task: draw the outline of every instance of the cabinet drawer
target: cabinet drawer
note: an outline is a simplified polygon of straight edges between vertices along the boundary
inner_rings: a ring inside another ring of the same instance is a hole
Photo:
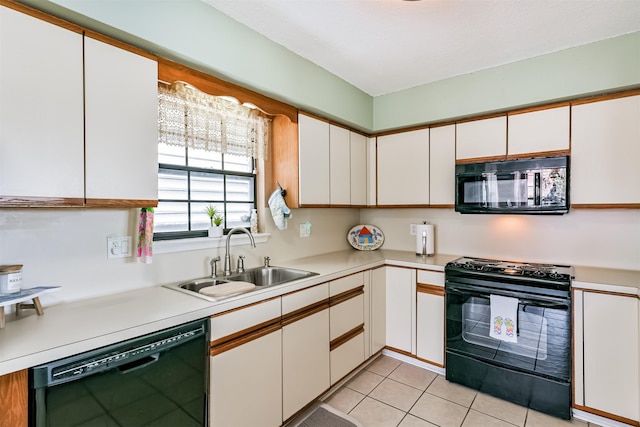
[[[347,276],[334,280],[330,282],[330,297],[333,297],[337,295],[357,287],[364,285],[364,273],[359,273]]]
[[[285,315],[295,311],[325,300],[328,300],[329,294],[329,283],[324,283],[319,285],[286,295],[282,296],[282,314]]]
[[[259,325],[273,321],[279,321],[281,314],[281,306],[280,297],[262,302],[242,308],[212,316],[210,323],[211,336],[210,340],[214,342],[237,333],[258,327]]]
[[[361,294],[356,297],[350,299],[334,306],[330,306],[330,340],[334,340],[354,328],[364,323],[364,295]]]
[[[422,270],[417,270],[417,283],[420,283],[433,285],[444,286],[444,274],[445,273],[441,272]]]
[[[362,363],[364,362],[364,331],[330,352],[331,380],[332,385],[341,379]]]

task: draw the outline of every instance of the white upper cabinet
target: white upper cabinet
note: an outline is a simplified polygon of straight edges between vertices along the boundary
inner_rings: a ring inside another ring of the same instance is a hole
[[[329,166],[330,162],[329,139],[329,123],[299,113],[299,184],[300,188],[299,201],[301,205],[330,205],[330,189]]]
[[[0,198],[58,198],[75,199],[72,204],[82,205],[84,201],[84,168],[82,44],[82,35],[4,7],[0,8]]]
[[[414,131],[393,134],[378,137],[377,144],[377,206],[400,205],[429,205],[429,129],[421,129]]]
[[[350,171],[351,164],[350,155],[351,150],[350,143],[350,130],[333,125],[329,125],[329,147],[330,154],[329,167],[330,189],[330,204],[346,206],[350,205],[351,196]]]
[[[454,205],[455,201],[455,144],[456,140],[455,131],[455,125],[446,125],[448,126],[435,127],[430,129],[430,188],[429,192],[431,205]]]
[[[506,116],[500,116],[491,118],[477,120],[459,123],[456,124],[456,160],[465,160],[483,158],[505,157],[507,145],[507,121]]]
[[[377,138],[373,137],[367,138],[366,145],[366,202],[367,206],[376,206],[377,202]]]
[[[350,191],[350,204],[353,206],[367,206],[367,138],[363,135],[354,132],[350,132],[350,182],[351,186]]]
[[[637,163],[640,158],[640,95],[632,96],[576,105],[572,106],[571,183],[571,204],[640,204],[640,168]]]
[[[86,36],[85,40],[86,170],[86,191],[87,205],[91,205],[92,199],[122,199],[155,201],[158,197],[157,112],[157,65],[155,61]]]
[[[368,151],[367,138],[348,129],[304,114],[299,114],[298,132],[299,136],[299,204],[303,206],[367,206],[368,176]]]
[[[508,147],[507,154],[516,156],[521,154],[563,151],[569,150],[570,146],[570,106],[564,106],[516,114],[508,114]]]

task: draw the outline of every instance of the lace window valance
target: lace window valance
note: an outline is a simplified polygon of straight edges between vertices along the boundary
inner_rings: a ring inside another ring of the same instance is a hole
[[[206,94],[183,83],[175,83],[170,86],[159,84],[159,109],[158,113],[159,143],[181,146],[185,146],[189,148],[264,159],[267,158],[271,119],[262,114],[259,109],[253,109],[223,98]]]

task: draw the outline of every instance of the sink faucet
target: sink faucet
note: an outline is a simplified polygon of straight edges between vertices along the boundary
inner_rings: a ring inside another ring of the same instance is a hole
[[[251,245],[255,248],[256,247],[254,239],[252,235],[246,228],[240,227],[235,227],[229,231],[226,241],[226,250],[224,260],[224,269],[223,273],[225,277],[232,274],[231,267],[231,258],[229,250],[230,243],[230,239],[232,234],[241,232],[247,234],[249,237]]]

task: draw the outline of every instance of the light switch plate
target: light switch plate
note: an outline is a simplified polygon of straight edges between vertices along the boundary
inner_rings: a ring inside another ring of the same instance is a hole
[[[123,258],[132,256],[131,240],[131,236],[112,236],[107,238],[107,251],[108,259],[117,258]]]
[[[417,224],[410,224],[410,235],[416,235],[417,229]]]

